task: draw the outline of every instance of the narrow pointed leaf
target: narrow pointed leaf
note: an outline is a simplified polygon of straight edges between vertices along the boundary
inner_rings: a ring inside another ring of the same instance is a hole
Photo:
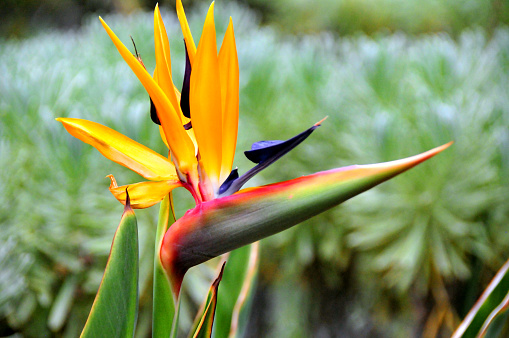
[[[497,317],[507,311],[509,307],[509,259],[497,273],[474,306],[454,333],[452,337],[456,338],[463,337],[483,337],[486,333],[489,327]]]
[[[216,309],[218,293],[219,283],[221,282],[224,270],[225,264],[223,262],[219,275],[214,282],[213,282],[208,294],[206,300],[198,314],[196,318],[190,333],[189,337],[198,338],[210,338],[212,334],[212,331]]]
[[[170,225],[175,222],[169,195],[166,195],[161,204],[160,208],[158,225],[156,234],[155,247],[154,271],[153,300],[153,310],[152,337],[169,337],[171,333],[173,320],[175,313],[175,302],[170,285],[159,259],[159,252],[160,244],[165,233]]]
[[[177,297],[176,308],[173,320],[172,327],[171,331],[170,338],[175,338],[178,336],[179,322],[180,314],[181,300],[180,293]]]
[[[138,235],[136,217],[128,202],[114,237],[109,257],[100,287],[93,304],[88,318],[80,337],[133,337],[137,317],[138,305],[138,276],[139,272],[138,249]]]
[[[174,286],[178,288],[186,271],[191,267],[217,256],[282,231],[331,208],[405,171],[430,158],[447,148],[450,143],[418,155],[404,159],[390,162],[370,165],[356,165],[322,172],[288,181],[261,187],[246,189],[236,194],[201,204],[189,211],[172,226],[165,235],[161,249],[161,261]]]
[[[231,336],[235,336],[239,329],[239,318],[244,310],[247,310],[247,304],[257,275],[259,243],[256,242],[250,245],[242,247],[231,252],[228,256],[223,276],[218,293],[218,304],[214,324],[214,337],[218,338]]]
[[[248,264],[248,268],[240,294],[233,310],[230,332],[230,337],[244,337],[247,327],[251,311],[254,294],[258,277],[259,255],[259,243],[256,242],[251,245],[251,250]]]
[[[112,129],[94,122],[75,118],[58,118],[57,121],[61,122],[69,133],[80,140],[93,146],[107,158],[136,172],[146,178],[152,180],[162,180],[174,178],[176,175],[175,167],[171,161],[150,149]]]

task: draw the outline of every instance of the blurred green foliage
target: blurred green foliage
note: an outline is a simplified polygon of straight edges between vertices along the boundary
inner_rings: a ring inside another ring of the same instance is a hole
[[[401,34],[338,38],[328,33],[298,37],[282,36],[269,27],[261,27],[251,12],[233,5],[215,6],[218,37],[225,31],[230,14],[234,20],[240,66],[241,108],[238,147],[235,163],[243,173],[252,165],[241,155],[254,141],[289,138],[327,115],[329,119],[303,144],[250,182],[251,186],[275,182],[344,165],[374,163],[413,155],[454,139],[455,144],[443,154],[393,180],[295,228],[263,241],[260,285],[250,328],[253,336],[297,337],[326,335],[397,336],[448,331],[467,312],[489,279],[508,256],[509,172],[509,29],[500,27],[491,33],[481,29],[463,31],[455,40],[444,34],[413,37]],[[158,130],[148,116],[148,97],[94,17],[78,32],[47,31],[25,41],[5,40],[0,43],[0,300],[0,336],[20,332],[27,336],[76,336],[82,328],[102,275],[114,232],[124,208],[108,193],[106,174],[114,173],[120,185],[142,180],[138,175],[105,159],[91,147],[69,136],[54,117],[79,117],[102,123],[164,154]],[[137,211],[140,235],[140,309],[138,337],[150,333],[151,275],[157,208]],[[131,34],[148,70],[154,69],[152,14],[139,13],[126,17],[112,15],[104,18],[127,45]],[[182,35],[173,10],[163,12],[172,48],[173,72],[176,83],[181,82],[184,65]],[[199,34],[205,10],[189,14],[192,33]],[[176,192],[177,212],[180,216],[193,201],[184,193]],[[208,288],[191,278],[188,284]],[[200,299],[196,292],[189,297]]]
[[[408,0],[322,0],[318,1],[288,0],[246,0],[252,7],[259,8],[268,22],[276,23],[281,29],[294,33],[306,33],[327,30],[334,31],[340,34],[349,34],[360,32],[371,34],[378,32],[392,32],[401,31],[413,34],[444,31],[457,35],[466,28],[481,27],[491,31],[499,25],[509,23],[509,2],[502,0],[434,0],[430,1]]]
[[[466,28],[481,27],[492,33],[501,24],[509,24],[509,3],[505,0],[434,0],[430,1],[410,0],[324,0],[314,1],[292,0],[221,0],[221,5],[232,2],[240,2],[254,10],[262,17],[264,23],[276,25],[284,32],[297,33],[310,33],[324,31],[333,31],[342,35],[362,32],[369,34],[380,32],[393,32],[400,31],[412,34],[426,33],[444,31],[457,36]],[[38,32],[41,26],[67,28],[77,28],[85,21],[88,13],[97,13],[103,15],[110,12],[126,14],[139,10],[152,10],[156,2],[163,6],[175,7],[175,0],[152,1],[148,0],[66,0],[3,0],[0,10],[0,36],[14,36],[21,37]],[[184,5],[188,10],[202,4],[209,4],[210,0],[183,0]]]

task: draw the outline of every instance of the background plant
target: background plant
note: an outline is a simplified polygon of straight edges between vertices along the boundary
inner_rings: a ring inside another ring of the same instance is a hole
[[[235,18],[241,76],[241,115],[238,150],[248,149],[253,140],[290,136],[300,131],[302,123],[330,115],[322,129],[287,157],[284,168],[270,168],[251,184],[256,185],[288,179],[313,171],[355,163],[381,162],[413,154],[453,139],[457,141],[446,156],[418,168],[319,217],[263,242],[258,296],[252,317],[252,335],[294,336],[298,333],[405,334],[434,331],[436,323],[444,323],[444,331],[470,308],[484,285],[508,256],[507,242],[509,155],[509,93],[509,31],[502,26],[489,35],[483,30],[464,31],[455,40],[444,34],[414,38],[401,34],[371,38],[361,35],[341,39],[327,33],[300,37],[282,36],[269,27],[261,28],[250,11],[233,6],[218,6],[217,23],[227,22],[226,14]],[[96,173],[113,171],[121,182],[136,181],[136,174],[120,170],[89,147],[62,132],[53,117],[68,116],[85,118],[105,124],[163,153],[164,146],[148,118],[148,96],[124,66],[94,17],[78,32],[46,32],[24,41],[5,40],[0,43],[0,224],[0,295],[0,332],[5,335],[17,330],[28,335],[56,332],[73,337],[81,330],[102,273],[121,208],[106,191],[109,181]],[[153,68],[151,15],[139,13],[128,17],[110,16],[107,21],[132,35],[147,67]],[[152,268],[153,240],[157,210],[137,212],[140,230],[140,276],[149,276]],[[145,336],[150,329],[150,280],[141,280],[138,335]],[[174,59],[184,60],[183,47],[176,18],[164,15]],[[208,288],[200,279],[213,276],[204,266],[191,283]],[[193,32],[200,32],[201,10],[190,16]],[[176,210],[181,215],[189,206],[182,195]],[[239,152],[235,165],[248,166]],[[183,69],[174,68],[175,78],[181,78]],[[190,294],[197,301],[203,296]]]

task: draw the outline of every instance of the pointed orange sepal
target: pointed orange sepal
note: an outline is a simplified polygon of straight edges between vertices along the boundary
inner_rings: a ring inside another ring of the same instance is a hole
[[[239,69],[238,60],[232,20],[230,17],[230,21],[226,31],[218,57],[221,83],[222,115],[222,158],[221,177],[220,181],[223,182],[228,176],[232,168],[235,152],[237,140],[239,113]]]
[[[97,123],[86,120],[74,118],[58,118],[57,121],[61,122],[69,133],[82,141],[91,145],[101,152],[105,157],[134,171],[146,178],[150,180],[163,180],[172,178],[176,176],[175,167],[171,161],[150,149],[112,129]]]
[[[221,169],[222,151],[222,122],[221,89],[216,42],[216,34],[213,14],[214,4],[212,3],[207,14],[192,70],[190,88],[190,106],[192,122],[195,135],[197,142],[202,165],[201,169],[211,181],[214,190],[218,190]]]
[[[135,209],[141,209],[150,207],[158,203],[175,188],[182,186],[176,175],[175,178],[176,179],[156,182],[148,181],[122,186],[118,186],[116,181],[113,175],[108,175],[111,181],[109,189],[116,199],[123,204],[126,205],[126,192],[129,192],[130,202],[130,206]]]
[[[188,53],[191,64],[193,64],[196,53],[196,46],[189,27],[188,23],[181,0],[176,0],[176,9],[178,18],[180,23],[184,38]]]
[[[154,39],[155,45],[156,67],[155,73],[157,73],[157,82],[168,98],[178,116],[181,117],[179,102],[176,95],[174,85],[172,79],[171,64],[170,51],[170,47],[166,31],[160,12],[158,5],[156,5],[154,12]]]

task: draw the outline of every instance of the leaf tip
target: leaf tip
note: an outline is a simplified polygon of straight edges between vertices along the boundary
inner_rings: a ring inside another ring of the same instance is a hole
[[[128,194],[128,189],[127,187],[125,191],[126,193],[126,198],[124,210],[124,214],[133,213],[135,213],[134,212],[131,206],[129,192]],[[112,183],[113,185],[113,180],[110,176],[110,179],[112,179]]]
[[[220,272],[218,276],[213,283],[213,287],[217,288],[219,284],[222,279],[226,262],[227,261],[223,262]]]

